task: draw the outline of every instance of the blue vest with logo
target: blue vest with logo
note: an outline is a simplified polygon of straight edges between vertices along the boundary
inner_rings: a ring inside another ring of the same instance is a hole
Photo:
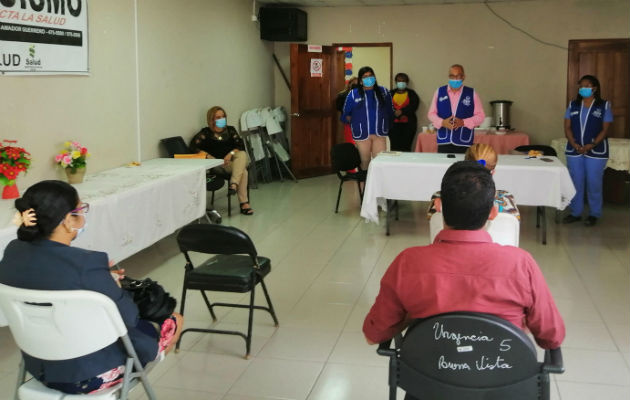
[[[437,132],[437,141],[438,145],[443,144],[453,144],[459,146],[469,146],[473,144],[474,134],[473,130],[467,128],[464,126],[455,130],[451,130],[444,127],[440,127]],[[455,117],[462,119],[469,118],[474,115],[474,89],[463,85],[461,95],[455,113]],[[446,85],[438,88],[437,105],[437,113],[440,118],[445,119],[449,118],[454,115],[451,109],[451,104]]]
[[[580,116],[582,109],[582,102],[572,101],[570,104],[570,118],[573,137],[576,143],[582,146],[593,143],[594,140],[602,130],[605,112],[608,105],[607,101],[603,100],[594,100],[590,108],[584,111],[588,113],[584,127],[582,126]],[[609,158],[609,153],[608,140],[606,138],[584,155],[593,158]],[[566,156],[578,156],[580,155],[568,142],[565,151]]]

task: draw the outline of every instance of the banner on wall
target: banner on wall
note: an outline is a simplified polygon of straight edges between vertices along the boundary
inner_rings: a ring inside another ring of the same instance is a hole
[[[55,75],[59,74],[84,75],[89,72],[88,57],[88,41],[87,0],[0,0],[0,73],[8,75]]]

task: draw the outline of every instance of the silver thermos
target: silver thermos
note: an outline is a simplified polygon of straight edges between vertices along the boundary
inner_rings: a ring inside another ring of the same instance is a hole
[[[511,129],[510,122],[510,107],[513,101],[505,100],[496,100],[489,102],[492,106],[493,110],[493,115],[496,129]]]

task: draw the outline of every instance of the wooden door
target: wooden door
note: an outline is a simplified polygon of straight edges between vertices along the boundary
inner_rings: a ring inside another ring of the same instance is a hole
[[[291,75],[291,163],[294,174],[299,178],[313,177],[328,174],[332,172],[330,153],[332,146],[337,143],[336,133],[338,116],[335,107],[335,97],[339,87],[343,87],[344,71],[344,53],[338,52],[333,46],[322,46],[322,52],[308,52],[308,45],[296,44],[291,44],[290,53]]]
[[[593,40],[569,40],[569,49],[567,95],[567,103],[576,97],[578,88],[577,81],[581,76],[589,74],[597,77],[601,85],[601,97],[610,101],[614,120],[609,129],[608,137],[630,138],[630,104],[629,100],[630,86],[630,68],[629,59],[630,39],[595,39]]]

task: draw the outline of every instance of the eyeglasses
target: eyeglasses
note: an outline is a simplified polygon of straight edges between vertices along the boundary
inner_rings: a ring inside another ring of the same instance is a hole
[[[456,75],[450,74],[449,75],[449,79],[463,79],[463,75],[461,74]]]
[[[89,203],[80,203],[79,207],[70,211],[70,213],[74,215],[79,214],[87,214],[89,211]]]

